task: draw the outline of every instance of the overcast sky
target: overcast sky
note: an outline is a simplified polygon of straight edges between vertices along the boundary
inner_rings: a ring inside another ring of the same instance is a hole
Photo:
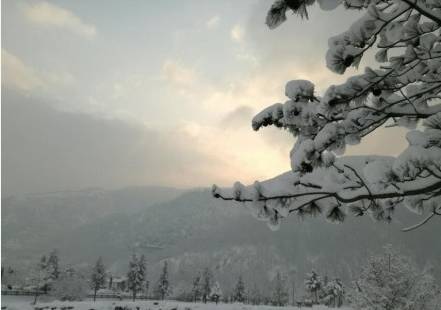
[[[22,193],[80,189],[90,187],[115,188],[136,185],[163,185],[181,187],[209,186],[213,183],[226,185],[240,179],[244,183],[273,176],[289,169],[288,153],[294,140],[285,132],[273,128],[253,133],[250,124],[252,116],[262,108],[273,103],[286,100],[283,94],[286,81],[299,78],[313,80],[319,94],[329,85],[342,82],[345,78],[328,72],[324,63],[328,37],[343,32],[357,16],[355,12],[312,10],[308,21],[293,17],[277,29],[270,32],[264,24],[264,18],[271,2],[262,0],[162,1],[32,1],[4,0],[2,6],[2,195]],[[396,154],[405,146],[404,139],[393,129],[370,138],[362,145],[349,151],[353,154],[370,153]]]

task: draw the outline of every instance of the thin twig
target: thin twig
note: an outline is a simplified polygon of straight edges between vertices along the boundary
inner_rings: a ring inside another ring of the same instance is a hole
[[[406,232],[414,230],[427,223],[432,217],[436,215],[433,211],[428,217],[419,223],[415,224],[415,225],[405,228],[404,228],[400,231]]]

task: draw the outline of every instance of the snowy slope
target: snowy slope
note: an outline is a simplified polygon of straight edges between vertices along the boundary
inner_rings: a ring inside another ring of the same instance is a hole
[[[40,303],[37,306],[45,307],[43,306],[56,307],[59,309],[64,306],[72,306],[74,310],[112,310],[116,307],[127,307],[127,310],[137,310],[136,306],[140,309],[160,310],[226,310],[278,310],[282,309],[291,310],[295,310],[300,308],[294,307],[256,306],[240,304],[218,304],[218,305],[211,303],[206,304],[198,303],[189,303],[169,301],[138,301],[134,302],[126,301],[98,301],[96,302],[88,301],[82,302],[62,302]],[[2,301],[2,306],[8,306],[8,310],[34,310],[34,307],[28,301],[24,302],[15,300],[10,302],[6,301]],[[325,310],[330,308],[322,306],[315,306],[310,310]],[[349,310],[349,308],[339,308],[342,310]]]

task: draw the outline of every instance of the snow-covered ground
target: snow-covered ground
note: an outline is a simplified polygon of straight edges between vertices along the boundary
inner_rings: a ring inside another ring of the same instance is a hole
[[[137,310],[137,306],[141,310],[169,310],[173,309],[182,310],[249,310],[278,310],[282,309],[281,307],[263,306],[257,306],[238,304],[218,304],[218,305],[211,303],[206,304],[198,303],[190,303],[170,301],[135,301],[137,302],[124,301],[98,300],[95,302],[91,301],[75,302],[61,302],[39,303],[35,306],[41,307],[48,306],[48,309],[54,309],[51,307],[57,307],[57,310],[61,309],[61,307],[74,306],[73,310],[113,310],[118,306],[132,310]],[[34,310],[34,305],[31,304],[31,298],[18,298],[14,296],[2,296],[1,305],[2,307],[7,306],[7,310]],[[303,308],[301,309],[321,310],[330,309],[322,306],[316,306],[312,308]],[[298,310],[301,308],[293,307],[282,307],[286,310]],[[349,310],[349,308],[338,308],[341,310]]]

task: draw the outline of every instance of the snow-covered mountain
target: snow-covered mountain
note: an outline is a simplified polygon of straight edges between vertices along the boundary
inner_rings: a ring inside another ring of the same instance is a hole
[[[130,254],[134,251],[145,254],[149,261],[149,274],[154,280],[160,263],[167,258],[176,284],[190,280],[197,272],[208,265],[221,281],[231,283],[240,272],[247,281],[257,283],[271,279],[278,270],[296,275],[299,283],[306,272],[313,268],[324,274],[346,278],[358,270],[360,264],[369,253],[390,242],[416,257],[421,266],[431,262],[437,270],[440,279],[441,244],[440,240],[441,226],[435,221],[412,233],[402,233],[398,229],[420,219],[403,211],[391,225],[380,223],[373,225],[369,218],[348,218],[345,224],[339,225],[327,223],[322,218],[302,220],[293,216],[284,222],[279,231],[272,232],[262,223],[253,218],[239,206],[211,198],[209,190],[195,190],[184,192],[168,188],[128,188],[116,191],[95,190],[9,197],[2,200],[2,261],[4,265],[28,265],[37,261],[38,257],[54,248],[59,250],[62,263],[76,264],[93,263],[100,254],[114,273],[124,274]]]
[[[130,187],[112,191],[93,188],[79,191],[70,191],[30,194],[16,196],[2,197],[2,248],[3,252],[2,259],[4,263],[28,260],[40,255],[49,248],[69,248],[76,252],[76,246],[81,240],[76,241],[72,244],[65,244],[71,233],[81,230],[105,218],[119,214],[127,217],[147,209],[153,205],[175,198],[184,191],[178,189],[162,187]]]

